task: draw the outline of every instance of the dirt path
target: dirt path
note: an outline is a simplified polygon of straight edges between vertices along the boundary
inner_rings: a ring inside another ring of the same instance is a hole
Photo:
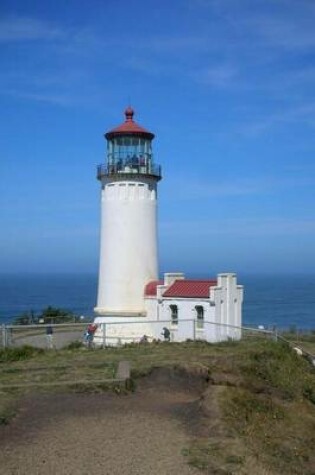
[[[63,475],[99,474],[106,475],[172,475],[200,474],[199,470],[189,467],[181,451],[189,446],[191,435],[191,418],[193,409],[199,396],[198,391],[176,386],[166,386],[155,381],[147,381],[133,394],[119,396],[107,393],[97,394],[63,394],[30,396],[22,401],[18,417],[8,426],[0,428],[0,465],[2,474]]]

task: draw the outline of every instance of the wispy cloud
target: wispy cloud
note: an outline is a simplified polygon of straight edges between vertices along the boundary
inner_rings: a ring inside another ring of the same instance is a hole
[[[280,124],[285,124],[297,122],[306,124],[312,127],[315,127],[315,103],[308,103],[299,105],[279,111],[268,113],[261,119],[252,119],[247,123],[245,122],[237,128],[238,132],[246,136],[250,136],[255,137]]]
[[[290,234],[296,236],[315,234],[315,221],[312,219],[288,219],[280,217],[260,217],[258,218],[227,218],[221,219],[217,218],[192,220],[186,221],[182,219],[179,221],[165,221],[161,223],[161,232],[163,236],[183,235],[187,236],[196,235],[196,229],[198,229],[198,234],[204,237],[227,236],[232,235],[235,237],[268,237],[286,235]]]
[[[192,51],[200,50],[200,48],[205,49],[209,49],[209,45],[207,43],[207,36],[203,34],[195,35],[190,35],[178,34],[174,35],[154,36],[150,38],[147,38],[147,41],[141,43],[141,47],[148,48],[152,51],[153,50],[161,52],[172,53],[170,54],[181,52],[188,53]]]
[[[315,8],[313,0],[300,0],[296,2],[289,0],[266,0],[263,2],[254,2],[250,0],[192,0],[194,8],[200,8],[203,12],[207,11],[213,14],[217,14],[236,32],[241,31],[251,33],[251,40],[248,44],[249,47],[253,46],[278,47],[290,50],[304,48],[313,48],[315,45],[315,34],[314,30]]]
[[[162,76],[170,74],[170,70],[166,68],[160,61],[155,60],[151,58],[144,58],[140,56],[134,55],[129,58],[127,58],[124,62],[125,67],[134,71],[140,72],[150,76],[162,75]]]
[[[311,12],[304,0],[300,0],[306,4],[302,14],[292,15],[293,8],[284,9],[281,16],[278,10],[275,15],[261,4],[255,11],[249,0],[238,2],[232,0],[195,0],[192,4],[204,12],[205,18],[200,21],[200,30],[193,29],[188,33],[183,29],[154,32],[145,35],[139,30],[130,35],[120,33],[108,35],[96,25],[88,25],[78,28],[69,28],[35,18],[11,16],[0,20],[0,42],[36,44],[45,64],[45,58],[49,58],[49,71],[45,79],[42,66],[34,65],[31,74],[35,79],[28,89],[26,85],[30,75],[28,65],[19,57],[19,64],[15,64],[14,68],[22,78],[24,66],[26,81],[9,81],[12,70],[3,68],[4,81],[3,92],[17,90],[17,96],[37,101],[45,100],[65,105],[64,97],[68,94],[75,96],[76,87],[81,90],[88,83],[98,82],[100,77],[111,77],[111,72],[117,75],[128,72],[156,79],[170,78],[193,83],[205,90],[213,88],[222,93],[236,94],[240,92],[254,94],[258,92],[286,95],[290,101],[290,93],[303,95],[303,83],[311,84],[315,76],[315,70],[311,67],[291,68],[281,60],[282,51],[292,45],[298,48],[315,46],[313,27],[315,16],[307,18],[305,11]],[[288,120],[284,115],[274,113],[259,121],[244,125],[244,133],[255,135],[261,133],[271,125]],[[53,81],[63,83],[57,91],[53,89]],[[290,4],[285,0],[279,0],[283,5]],[[75,70],[74,79],[69,76]],[[76,94],[79,101],[81,94]],[[237,7],[240,2],[243,8]]]
[[[303,188],[310,186],[315,186],[315,179],[311,176],[291,176],[286,177],[274,176],[266,176],[262,178],[234,178],[229,181],[220,181],[216,178],[213,182],[205,181],[202,177],[194,178],[190,177],[189,187],[186,186],[187,181],[187,177],[181,178],[177,176],[171,179],[172,186],[178,190],[176,198],[182,200],[197,200],[215,197],[219,198],[226,197],[248,196],[272,194],[276,191],[280,192],[285,190]]]
[[[51,91],[46,93],[34,92],[24,92],[20,90],[11,89],[1,90],[0,94],[10,95],[14,97],[39,102],[44,102],[61,106],[66,106],[72,104],[71,98],[68,93],[62,94],[54,93]]]
[[[0,19],[0,42],[7,42],[39,40],[53,40],[61,38],[65,35],[64,34],[61,29],[53,26],[43,21],[29,17],[10,17]]]
[[[238,69],[234,65],[230,64],[221,64],[215,65],[215,64],[205,69],[203,69],[198,72],[193,72],[192,76],[195,80],[201,84],[219,87],[224,87],[230,85],[236,78],[238,74]]]
[[[259,37],[264,40],[266,45],[282,47],[290,50],[303,48],[304,49],[315,47],[314,16],[314,9],[310,16],[300,15],[300,12],[296,12],[295,17],[282,15],[277,17],[263,14],[251,17],[249,20],[251,26]]]

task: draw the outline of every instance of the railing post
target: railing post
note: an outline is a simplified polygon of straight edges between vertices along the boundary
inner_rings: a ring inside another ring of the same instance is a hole
[[[4,324],[2,324],[2,344],[3,348],[6,348],[7,344],[6,331],[6,325]]]
[[[106,345],[106,323],[102,323],[102,348],[104,349]]]

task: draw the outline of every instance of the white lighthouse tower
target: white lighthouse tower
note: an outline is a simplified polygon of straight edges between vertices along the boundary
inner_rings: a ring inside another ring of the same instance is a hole
[[[97,321],[110,322],[119,316],[124,319],[145,317],[144,291],[145,285],[158,277],[157,235],[157,184],[161,177],[161,167],[154,163],[152,151],[152,142],[154,134],[140,126],[133,120],[134,112],[130,106],[125,111],[125,122],[105,134],[107,142],[107,153],[106,162],[98,167],[97,177],[101,183],[101,221],[99,278],[97,304],[95,311],[98,316]]]

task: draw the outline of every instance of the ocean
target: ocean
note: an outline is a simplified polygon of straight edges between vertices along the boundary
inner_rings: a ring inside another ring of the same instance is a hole
[[[275,325],[279,328],[315,329],[315,276],[272,276],[238,276],[239,283],[244,285],[243,325],[266,326]],[[10,323],[17,316],[25,312],[33,311],[37,313],[49,305],[69,310],[78,315],[92,316],[96,300],[97,288],[97,275],[64,275],[59,274],[41,275],[1,275],[0,277],[0,323]]]

